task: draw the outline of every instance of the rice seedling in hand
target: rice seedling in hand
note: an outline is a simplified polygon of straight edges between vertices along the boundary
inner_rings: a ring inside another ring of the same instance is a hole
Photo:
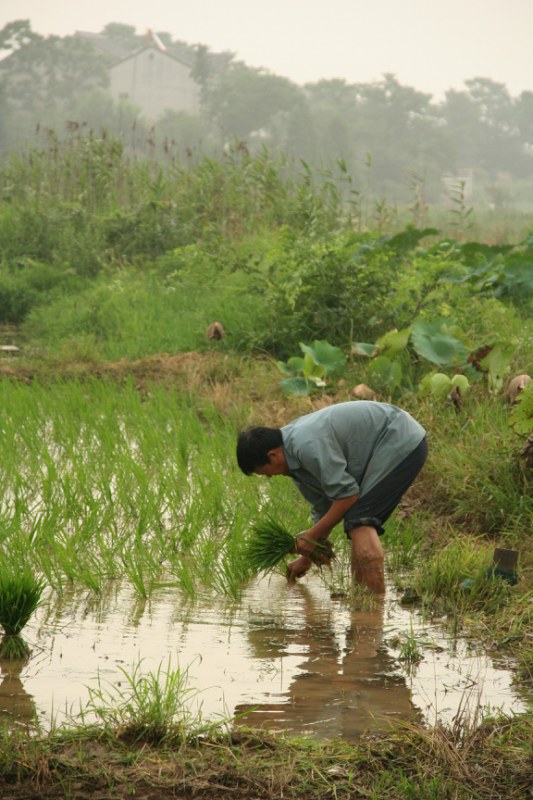
[[[249,540],[245,551],[248,564],[254,572],[267,572],[275,568],[279,561],[292,552],[295,552],[296,538],[281,524],[270,517],[267,517],[254,525],[252,529],[252,535]],[[329,563],[333,557],[333,548],[328,540],[315,543],[315,550],[309,556],[316,565],[323,565]]]
[[[11,660],[27,658],[31,652],[29,647],[20,634],[39,604],[44,587],[44,581],[34,576],[30,569],[26,567],[19,571],[5,563],[0,566],[0,623],[4,630],[4,635],[0,642],[0,658]]]

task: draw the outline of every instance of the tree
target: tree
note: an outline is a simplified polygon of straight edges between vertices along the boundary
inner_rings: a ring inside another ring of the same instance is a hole
[[[3,110],[9,119],[6,136],[19,141],[30,135],[37,123],[52,127],[63,126],[72,115],[72,111],[83,94],[108,85],[108,74],[104,57],[87,42],[75,36],[62,38],[55,36],[44,37],[31,31],[29,22],[22,20],[7,25],[0,33],[0,48],[10,50],[10,54],[0,62]]]
[[[387,198],[399,199],[399,192],[405,191],[407,175],[415,172],[420,175],[432,186],[436,184],[446,160],[446,142],[431,95],[400,84],[393,74],[385,74],[382,80],[374,83],[358,84],[354,86],[356,94],[356,110],[353,134],[360,160],[369,154],[371,158],[371,179],[373,192],[383,193]]]
[[[208,116],[228,136],[245,140],[252,132],[264,131],[268,132],[269,125],[280,113],[291,112],[295,105],[304,101],[302,90],[286,78],[277,76],[260,69],[252,69],[240,63],[230,65],[226,72],[207,90],[205,100]]]
[[[31,26],[29,20],[19,20],[7,24],[0,32],[0,50],[5,50],[13,52],[29,44],[40,37],[31,31]]]
[[[456,168],[467,166],[475,169],[488,180],[496,181],[502,173],[518,176],[531,169],[531,156],[526,152],[524,134],[527,130],[528,100],[525,96],[522,101],[516,101],[511,98],[505,85],[486,78],[475,78],[465,82],[466,91],[449,90],[441,110],[452,146]]]

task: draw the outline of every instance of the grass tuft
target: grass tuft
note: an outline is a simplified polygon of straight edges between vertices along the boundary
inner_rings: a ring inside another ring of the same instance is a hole
[[[97,687],[89,687],[89,701],[79,714],[82,725],[87,725],[87,715],[94,716],[107,732],[113,731],[117,737],[130,742],[140,742],[154,745],[163,744],[176,745],[195,738],[217,727],[216,723],[204,723],[201,717],[201,709],[193,713],[188,704],[189,697],[198,693],[188,686],[188,669],[171,668],[169,663],[166,671],[159,666],[156,671],[142,672],[142,661],[137,661],[130,672],[121,668],[124,681],[105,687],[99,677]]]
[[[25,657],[29,652],[27,647],[19,635],[40,603],[41,596],[45,585],[43,580],[35,577],[31,570],[27,566],[19,571],[16,566],[10,566],[5,563],[0,566],[0,622],[6,635],[0,644],[0,657],[9,658],[18,658]],[[22,655],[12,655],[18,653]]]
[[[9,661],[22,660],[28,658],[31,652],[30,647],[20,635],[5,635],[0,642],[0,658]]]

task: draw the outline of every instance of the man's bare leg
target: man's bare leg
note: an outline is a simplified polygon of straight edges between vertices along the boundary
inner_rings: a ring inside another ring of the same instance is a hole
[[[351,562],[352,576],[355,583],[363,584],[376,593],[381,594],[385,593],[383,549],[376,529],[370,526],[359,526],[348,533],[351,540]]]

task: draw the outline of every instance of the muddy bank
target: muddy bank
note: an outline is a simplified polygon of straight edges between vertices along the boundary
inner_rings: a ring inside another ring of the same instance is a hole
[[[532,718],[520,717],[515,719],[488,722],[476,728],[459,732],[459,726],[429,731],[415,725],[393,729],[365,739],[355,746],[340,741],[318,742],[275,738],[244,731],[190,744],[176,741],[156,746],[141,742],[133,743],[106,732],[73,734],[37,741],[18,740],[2,755],[0,770],[0,796],[5,800],[55,799],[66,798],[105,800],[138,797],[148,800],[166,800],[170,797],[215,800],[230,796],[236,800],[272,800],[386,797],[390,800],[401,800],[408,797],[424,797],[489,800],[525,800],[533,785],[533,767],[531,750]]]

